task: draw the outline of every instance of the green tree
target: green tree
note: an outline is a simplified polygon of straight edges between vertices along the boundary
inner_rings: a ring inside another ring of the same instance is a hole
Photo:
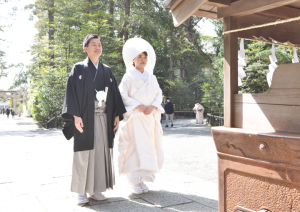
[[[268,87],[266,75],[269,73],[268,65],[270,64],[269,55],[271,55],[271,49],[272,45],[253,41],[245,40],[245,45],[246,61],[247,65],[244,69],[247,76],[242,79],[242,86],[239,87],[239,93],[261,93],[266,91],[269,87]],[[215,113],[220,111],[221,115],[223,111],[223,61],[224,54],[223,34],[223,22],[214,20],[211,20],[215,27],[215,31],[217,35],[217,37],[213,39],[212,44],[215,49],[216,55],[211,59],[214,61],[211,69],[210,70],[211,72],[206,75],[207,80],[202,86],[202,90],[204,93],[202,100],[206,108],[210,111]],[[292,63],[293,53],[292,48],[276,47],[276,55],[278,60],[277,65],[288,63]]]
[[[215,54],[212,58],[213,62],[212,67],[210,67],[209,72],[205,74],[206,81],[201,88],[204,93],[203,97],[201,101],[206,109],[207,112],[211,112],[215,113],[218,112],[222,117],[224,101],[223,94],[223,63],[224,51],[223,34],[222,36],[223,30],[223,21],[211,20],[215,27],[215,31],[217,35],[212,41],[212,45],[215,50]]]
[[[175,101],[178,108],[191,109],[195,100],[200,99],[203,94],[201,86],[206,80],[204,72],[213,67],[212,55],[205,51],[204,44],[212,38],[203,37],[198,31],[197,24],[202,18],[192,17],[180,27],[174,28],[171,11],[164,9],[162,0],[126,0],[122,1],[106,0],[64,0],[60,1],[46,0],[36,0],[35,4],[26,7],[32,9],[38,20],[36,25],[38,32],[31,50],[33,56],[32,63],[28,68],[29,71],[18,77],[17,82],[21,82],[25,76],[29,77],[31,82],[28,94],[29,111],[36,120],[45,121],[61,111],[65,86],[68,75],[75,62],[83,60],[86,56],[82,49],[82,39],[89,33],[94,33],[100,35],[103,47],[103,53],[100,59],[111,67],[118,82],[122,79],[125,69],[122,58],[122,47],[127,40],[133,37],[142,37],[151,43],[156,51],[157,61],[154,74],[156,75],[165,96],[169,96]],[[180,78],[174,73],[180,70]]]
[[[272,46],[271,44],[267,44],[260,42],[247,41],[246,44],[247,49],[246,50],[246,60],[247,66],[245,69],[246,77],[242,78],[243,85],[239,88],[240,92],[245,93],[260,93],[264,92],[269,88],[266,76],[269,72],[268,64],[270,64],[269,55],[271,55],[271,50]],[[276,48],[275,53],[278,61],[276,65],[291,63],[293,57],[293,53],[291,49],[283,48]]]

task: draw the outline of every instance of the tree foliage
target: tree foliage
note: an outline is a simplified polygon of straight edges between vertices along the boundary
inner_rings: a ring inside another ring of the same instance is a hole
[[[203,103],[208,112],[218,113],[222,116],[224,102],[223,93],[223,63],[224,51],[223,34],[222,36],[223,30],[223,21],[211,20],[215,27],[215,31],[217,35],[212,41],[212,45],[215,50],[215,54],[212,58],[213,62],[212,66],[209,68],[209,72],[205,74],[206,82],[203,83],[201,88],[204,93],[202,100],[202,105]]]
[[[239,87],[239,93],[260,93],[265,92],[269,88],[268,85],[266,76],[269,72],[268,66],[270,63],[269,55],[271,55],[271,51],[272,45],[253,41],[245,40],[245,45],[246,61],[247,65],[244,69],[247,76],[242,79],[242,86]],[[202,90],[204,94],[202,101],[208,110],[214,112],[219,112],[221,116],[223,112],[224,99],[223,98],[223,59],[224,55],[223,32],[223,24],[221,21],[211,20],[215,27],[215,31],[217,35],[212,42],[215,49],[216,54],[212,59],[214,62],[212,67],[211,72],[206,75],[207,80],[202,86]],[[277,46],[276,47],[276,51],[275,53],[278,60],[277,65],[284,64],[292,62],[293,54],[293,49]]]
[[[213,66],[212,56],[204,49],[205,42],[211,39],[200,35],[197,24],[202,18],[192,17],[180,27],[174,28],[171,11],[163,9],[163,0],[125,0],[121,1],[111,0],[36,0],[35,4],[27,6],[38,19],[36,26],[38,31],[31,49],[32,55],[32,64],[28,68],[27,74],[18,77],[19,82],[28,76],[31,82],[28,94],[29,111],[35,119],[42,121],[47,120],[60,112],[62,107],[64,91],[68,75],[72,67],[76,62],[84,60],[86,56],[82,49],[82,39],[89,33],[94,33],[100,35],[102,41],[103,53],[99,60],[111,67],[118,82],[120,82],[125,72],[125,68],[122,58],[122,47],[128,38],[137,37],[142,37],[153,45],[157,56],[157,61],[154,73],[157,78],[165,96],[171,97],[178,108],[191,109],[195,101],[201,98],[202,93],[201,86],[205,82],[204,71]]]
[[[272,46],[271,44],[267,44],[260,42],[247,41],[245,45],[246,45],[246,60],[247,66],[245,69],[246,77],[242,78],[243,85],[239,88],[240,92],[245,93],[260,93],[265,92],[269,88],[266,76],[269,72],[268,66],[270,63],[269,55],[271,55],[271,50]],[[275,53],[278,61],[276,65],[291,63],[293,57],[293,53],[291,49],[283,48],[280,47],[275,49]]]

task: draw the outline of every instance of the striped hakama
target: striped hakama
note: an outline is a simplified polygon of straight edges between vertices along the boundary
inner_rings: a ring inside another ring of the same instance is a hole
[[[107,130],[107,115],[105,111],[106,107],[105,102],[103,102],[101,107],[98,106],[98,100],[95,103],[95,110],[94,133],[94,149],[92,150],[74,152],[73,162],[72,177],[71,191],[80,194],[89,193],[87,194],[93,195],[94,193],[103,192],[110,188],[111,190],[115,184],[115,178],[113,162],[113,149],[110,149],[108,145]]]

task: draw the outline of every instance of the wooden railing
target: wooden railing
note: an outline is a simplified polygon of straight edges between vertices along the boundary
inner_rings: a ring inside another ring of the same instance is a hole
[[[61,118],[61,116],[57,116],[57,115],[53,117],[44,123],[45,128],[48,129],[49,128],[49,124],[53,121],[55,121],[54,124],[54,128],[58,128],[58,118]]]

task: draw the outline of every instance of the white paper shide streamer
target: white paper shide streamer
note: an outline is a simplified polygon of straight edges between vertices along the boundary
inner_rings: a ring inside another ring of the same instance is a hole
[[[272,82],[272,78],[276,68],[278,67],[276,63],[277,61],[277,59],[275,53],[275,46],[276,45],[272,44],[271,56],[270,54],[269,57],[271,64],[269,64],[269,73],[267,75],[267,81],[270,88]]]
[[[245,54],[244,43],[244,39],[241,39],[240,44],[240,50],[238,52],[238,86],[241,86],[242,84],[242,78],[246,76],[246,74],[244,70],[244,67],[247,65],[245,61]]]
[[[294,54],[294,58],[292,60],[293,63],[299,63],[299,58],[298,57],[296,48],[294,46],[293,50]]]

